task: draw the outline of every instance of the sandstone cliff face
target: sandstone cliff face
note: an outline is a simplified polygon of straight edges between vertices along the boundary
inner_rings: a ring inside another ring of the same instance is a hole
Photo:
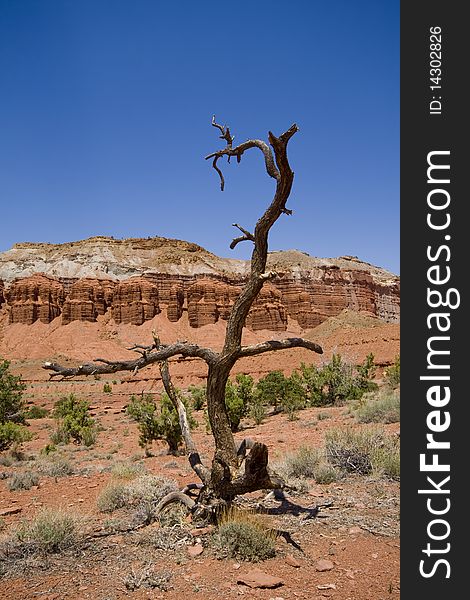
[[[110,240],[105,237],[56,246],[52,245],[23,244],[6,253],[0,254],[0,275],[7,274],[4,282],[0,276],[0,309],[8,311],[10,323],[32,323],[38,320],[48,323],[60,315],[64,325],[76,320],[93,322],[101,315],[108,314],[117,323],[141,324],[163,311],[171,322],[177,322],[187,310],[190,325],[195,328],[226,320],[246,278],[248,262],[218,258],[194,244],[161,238],[146,240]],[[303,329],[310,329],[346,309],[370,313],[390,322],[399,322],[399,278],[383,270],[363,262],[355,257],[341,257],[337,259],[316,259],[298,251],[270,253],[267,266],[279,275],[266,283],[248,315],[246,326],[253,330],[286,331],[289,318]],[[39,263],[56,276],[39,273],[11,280],[12,267],[17,259],[17,272],[26,273],[32,269],[32,248],[37,250]],[[72,277],[70,272],[96,273],[96,276]]]
[[[38,320],[48,324],[61,313],[61,307],[64,301],[64,288],[62,284],[53,278],[39,274],[30,277],[13,281],[9,288],[5,290],[4,294],[7,304],[10,323],[20,323],[31,324]]]
[[[120,282],[114,289],[112,298],[111,311],[112,317],[116,323],[131,323],[137,325],[141,325],[146,321],[151,319],[160,312],[158,288],[155,284],[143,278],[139,277]]]
[[[75,320],[84,321],[95,322],[98,315],[103,315],[112,304],[115,283],[110,281],[87,278],[79,280],[71,285],[66,296],[62,309],[62,323],[65,325]]]

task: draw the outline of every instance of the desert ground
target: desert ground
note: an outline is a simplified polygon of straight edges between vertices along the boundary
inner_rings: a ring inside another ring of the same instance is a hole
[[[142,475],[149,474],[172,480],[181,488],[196,480],[185,456],[169,456],[164,441],[153,443],[150,457],[139,447],[137,425],[125,413],[131,394],[162,391],[157,368],[150,367],[133,376],[126,372],[96,379],[52,380],[42,366],[43,360],[61,360],[67,364],[99,356],[118,358],[128,356],[127,346],[138,341],[145,343],[153,326],[169,337],[192,333],[184,323],[166,324],[158,318],[141,326],[115,325],[102,319],[98,324],[72,323],[65,327],[43,324],[2,326],[0,355],[10,360],[13,373],[20,374],[27,386],[24,396],[28,403],[50,409],[60,397],[72,393],[90,403],[90,412],[100,426],[96,443],[89,447],[73,444],[61,445],[53,456],[42,453],[56,424],[50,416],[28,421],[35,438],[24,444],[20,460],[4,460],[0,470],[1,565],[0,596],[14,600],[32,600],[150,598],[230,598],[372,600],[399,598],[399,481],[375,475],[349,475],[327,484],[308,478],[301,490],[288,490],[281,499],[260,491],[237,499],[237,507],[261,514],[267,527],[277,532],[274,557],[255,563],[224,556],[213,542],[215,533],[212,527],[199,529],[187,514],[174,507],[163,518],[136,528],[135,507],[124,507],[111,512],[101,512],[97,501],[107,487],[118,479],[123,465]],[[303,348],[241,360],[233,373],[250,373],[256,380],[272,370],[281,369],[287,374],[304,362],[327,361],[334,352],[357,364],[371,351],[375,356],[378,382],[399,351],[399,326],[345,310],[306,334],[323,346],[324,356],[314,356]],[[321,448],[328,430],[335,427],[374,427],[358,424],[347,406],[308,408],[299,412],[297,420],[290,421],[285,413],[270,415],[258,426],[247,416],[235,437],[240,440],[248,436],[267,444],[273,464],[303,447]],[[48,506],[70,512],[79,520],[79,536],[69,548],[48,554],[19,550],[11,541],[17,530]],[[205,364],[196,360],[170,362],[174,383],[181,389],[204,382]],[[214,440],[206,431],[203,413],[197,410],[193,414],[200,425],[192,433],[204,460],[211,461]],[[40,478],[28,489],[9,490],[14,473],[37,471]],[[217,347],[222,335],[217,326],[206,326],[197,330],[198,341]],[[256,587],[260,571],[277,579],[269,588]],[[66,473],[37,468],[48,461],[66,464]],[[399,423],[382,425],[390,435],[399,435]],[[265,332],[246,332],[250,342],[267,337]]]

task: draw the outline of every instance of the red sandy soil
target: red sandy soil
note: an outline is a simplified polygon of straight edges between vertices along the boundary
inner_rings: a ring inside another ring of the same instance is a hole
[[[141,461],[148,472],[172,478],[181,486],[196,480],[184,456],[167,456],[164,443],[153,443],[153,456],[147,459],[138,445],[137,426],[125,415],[124,408],[132,393],[162,389],[154,368],[146,369],[133,378],[130,373],[120,373],[108,378],[71,381],[49,381],[49,373],[41,369],[42,360],[50,359],[73,363],[94,358],[123,358],[134,355],[124,349],[130,344],[151,342],[151,329],[156,326],[164,342],[184,338],[217,348],[224,332],[218,325],[192,330],[184,321],[173,324],[159,317],[139,327],[102,322],[95,324],[74,322],[64,327],[36,323],[31,326],[4,326],[0,336],[0,355],[12,360],[13,371],[22,374],[28,386],[25,396],[28,401],[51,408],[55,400],[71,391],[92,403],[92,411],[102,428],[95,447],[87,448],[70,445],[61,450],[74,466],[74,475],[57,478],[41,476],[39,485],[29,490],[8,491],[8,479],[0,480],[0,510],[18,507],[20,512],[2,517],[3,535],[6,539],[22,520],[31,518],[43,507],[61,507],[83,517],[82,530],[95,538],[62,553],[45,557],[30,557],[14,564],[6,558],[0,585],[0,597],[12,600],[115,600],[123,598],[208,599],[243,598],[277,599],[392,600],[399,597],[399,483],[378,478],[354,476],[324,486],[311,481],[308,493],[287,496],[290,502],[304,508],[331,503],[309,519],[310,513],[284,507],[275,499],[263,501],[264,494],[260,492],[243,499],[244,504],[262,503],[270,525],[291,534],[291,543],[278,539],[276,556],[253,567],[282,578],[284,585],[276,589],[252,589],[236,582],[240,576],[253,568],[252,564],[218,558],[210,543],[210,536],[201,536],[203,554],[191,559],[185,543],[175,550],[159,550],[140,542],[145,530],[96,537],[100,532],[109,532],[110,521],[122,515],[99,513],[96,499],[111,478],[111,466],[121,461]],[[234,373],[245,372],[258,377],[278,367],[288,373],[302,362],[321,362],[337,351],[352,362],[360,362],[371,351],[380,365],[390,364],[399,352],[399,326],[377,322],[373,327],[325,326],[316,333],[325,353],[321,357],[300,349],[261,356],[238,363]],[[334,426],[358,426],[344,407],[302,410],[299,420],[291,422],[284,413],[269,417],[256,428],[248,418],[237,438],[250,437],[267,443],[273,462],[303,445],[322,447],[325,431]],[[130,592],[123,583],[133,570],[137,574],[148,568],[171,574],[168,591],[143,587]],[[203,362],[193,360],[182,362],[172,361],[171,369],[176,385],[184,388],[190,383],[202,383],[206,370]],[[47,418],[30,421],[36,439],[24,445],[25,456],[37,456],[47,443],[55,422]],[[202,413],[195,413],[200,424],[193,434],[204,460],[209,461],[213,451],[212,437],[206,434]],[[5,474],[34,469],[34,461],[26,461],[0,468]],[[274,337],[268,332],[246,333],[246,344]],[[315,570],[318,559],[332,560],[333,569],[325,572]],[[287,555],[292,555],[301,567],[290,566]],[[112,393],[103,393],[104,382],[111,383]],[[384,426],[393,434],[399,429],[398,424]],[[293,328],[282,337],[301,333]],[[318,421],[318,412],[327,416]],[[315,340],[315,330],[307,335]]]

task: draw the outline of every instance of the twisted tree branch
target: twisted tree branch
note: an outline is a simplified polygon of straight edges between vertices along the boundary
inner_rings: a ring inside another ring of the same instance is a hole
[[[218,354],[214,351],[208,348],[204,348],[192,343],[184,342],[177,342],[175,344],[164,346],[157,350],[145,352],[137,359],[125,361],[108,361],[104,359],[98,359],[99,363],[85,363],[76,367],[70,368],[64,367],[54,362],[45,362],[43,368],[54,372],[51,377],[59,376],[66,377],[72,377],[80,375],[111,374],[120,371],[134,371],[155,363],[166,360],[174,356],[179,355],[183,357],[193,357],[200,358],[210,365],[214,363],[217,359]]]
[[[283,340],[271,340],[255,345],[242,347],[237,354],[238,358],[250,356],[253,356],[267,352],[302,347],[322,355],[323,351],[322,349],[318,344],[302,338],[288,338]]]

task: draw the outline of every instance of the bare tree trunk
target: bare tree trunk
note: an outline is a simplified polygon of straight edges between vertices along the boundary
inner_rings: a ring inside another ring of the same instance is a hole
[[[136,372],[149,364],[158,363],[166,392],[177,410],[190,464],[202,482],[202,489],[198,501],[199,505],[209,505],[215,501],[229,502],[237,495],[261,489],[276,489],[284,486],[281,479],[268,468],[268,450],[265,444],[255,442],[246,456],[247,444],[242,444],[242,451],[237,453],[225,403],[225,388],[232,368],[238,359],[267,352],[297,347],[303,347],[321,354],[322,348],[313,342],[299,338],[267,341],[253,346],[241,347],[242,333],[248,313],[265,281],[277,275],[266,271],[269,231],[282,214],[290,215],[292,211],[286,208],[294,177],[287,158],[287,146],[290,139],[298,130],[295,124],[278,138],[269,131],[269,142],[273,150],[263,140],[249,140],[235,147],[228,127],[217,124],[214,117],[211,124],[221,132],[220,138],[226,141],[226,147],[207,156],[220,178],[222,191],[225,184],[224,176],[218,165],[218,159],[235,157],[239,163],[245,151],[255,147],[263,153],[267,174],[276,180],[275,194],[271,203],[257,222],[253,234],[238,224],[233,225],[243,234],[233,240],[230,247],[234,249],[239,242],[248,241],[254,244],[251,260],[249,278],[235,302],[228,320],[224,345],[221,353],[184,341],[179,341],[170,345],[162,344],[154,332],[154,343],[149,346],[136,345],[132,349],[141,355],[139,359],[126,361],[111,361],[96,358],[94,363],[86,363],[75,368],[68,368],[52,362],[45,363],[44,368],[53,371],[51,377],[59,376],[68,377],[109,373],[126,370]],[[203,465],[191,435],[184,405],[179,398],[171,382],[167,359],[177,355],[202,358],[208,365],[207,392],[208,415],[215,443],[215,452],[210,469]],[[182,494],[174,493],[167,499],[163,499],[161,505],[179,499]],[[193,509],[193,504],[187,500],[186,505]]]

